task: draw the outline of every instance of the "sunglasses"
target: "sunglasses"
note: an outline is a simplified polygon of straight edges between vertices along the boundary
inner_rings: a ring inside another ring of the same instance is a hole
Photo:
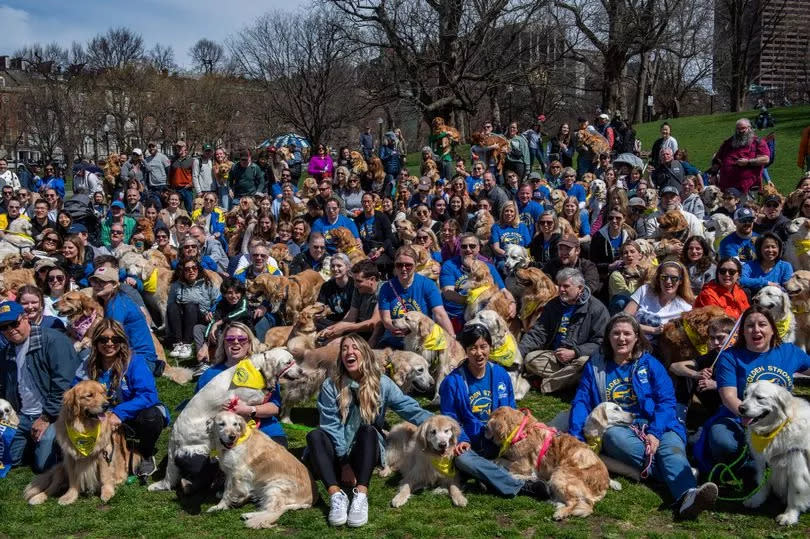
[[[733,276],[737,274],[739,272],[735,269],[731,268],[721,268],[716,271],[720,275],[728,275]]]
[[[767,208],[778,208],[780,204],[776,202],[768,202],[770,203],[766,203],[765,206]]]
[[[661,281],[668,282],[676,283],[680,281],[681,280],[680,276],[666,275],[661,275],[660,278]]]
[[[18,319],[16,321],[10,322],[6,324],[0,325],[0,331],[5,331],[18,328],[22,320]]]
[[[101,344],[105,345],[110,344],[120,345],[124,343],[124,339],[118,336],[100,336],[95,342],[96,345]]]
[[[418,240],[426,240],[430,239],[430,237],[426,235],[417,235],[416,238]]]
[[[47,237],[42,241],[49,242],[58,242],[58,238],[48,237]]]
[[[607,219],[610,221],[620,221],[624,218],[621,216],[611,216]]]
[[[476,244],[462,244],[460,245],[461,249],[468,249],[473,250],[477,248],[479,246]]]
[[[156,235],[156,239],[168,239],[168,236],[166,235]]]
[[[542,226],[553,226],[553,221],[539,221],[539,224]]]
[[[198,271],[198,267],[196,266],[187,266],[182,269],[187,272],[194,271],[194,272]]]
[[[55,275],[51,276],[48,276],[47,281],[50,282],[64,282],[65,280],[65,276],[61,275]]]
[[[123,235],[123,231],[119,230],[111,230],[110,233],[112,235]]]
[[[248,337],[242,336],[226,336],[224,339],[226,343],[231,344],[243,344],[248,342]]]
[[[412,263],[398,262],[394,264],[397,269],[412,269],[415,265]]]

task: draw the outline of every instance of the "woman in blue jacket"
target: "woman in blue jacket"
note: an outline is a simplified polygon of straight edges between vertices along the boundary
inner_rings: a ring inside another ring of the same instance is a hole
[[[717,485],[706,483],[698,487],[686,456],[686,429],[677,419],[674,388],[666,369],[648,352],[649,342],[642,334],[638,322],[631,316],[620,312],[611,318],[606,328],[602,354],[593,356],[586,365],[573,403],[569,421],[569,433],[582,440],[585,421],[593,409],[605,400],[615,403],[636,416],[634,427],[612,426],[605,431],[602,441],[602,451],[607,455],[645,472],[665,483],[677,504],[677,510],[680,518],[693,518],[713,505],[718,495]],[[646,454],[652,455],[651,459],[644,458]]]
[[[740,280],[740,285],[754,294],[764,287],[769,285],[782,286],[793,276],[793,268],[790,263],[782,259],[783,253],[783,244],[780,238],[772,232],[766,232],[757,238],[755,245],[756,259],[748,261],[743,265]]]
[[[106,389],[111,408],[107,415],[107,420],[112,427],[117,427],[123,423],[126,428],[127,437],[136,440],[135,448],[143,458],[135,472],[139,477],[147,477],[152,475],[156,469],[154,456],[158,439],[169,418],[166,408],[159,400],[154,377],[150,369],[142,358],[131,353],[127,337],[123,327],[116,321],[105,317],[96,325],[91,336],[92,346],[89,359],[78,369],[74,385],[82,380],[94,380],[100,382]]]
[[[444,379],[440,387],[441,414],[454,418],[460,425],[461,430],[455,452],[454,464],[456,468],[480,481],[499,494],[510,497],[520,494],[533,495],[544,499],[549,497],[548,487],[543,481],[524,481],[513,476],[506,470],[491,460],[499,456],[499,449],[485,435],[487,422],[492,412],[500,407],[516,407],[511,381],[506,370],[498,364],[489,361],[492,342],[488,329],[482,325],[472,324],[464,327],[459,339],[467,356],[466,360]]]

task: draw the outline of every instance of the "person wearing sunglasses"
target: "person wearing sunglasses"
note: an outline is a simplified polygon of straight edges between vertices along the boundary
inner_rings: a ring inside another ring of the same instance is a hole
[[[747,207],[743,206],[735,210],[733,219],[736,230],[722,239],[718,247],[718,257],[726,257],[731,256],[737,258],[742,262],[746,262],[755,258],[755,249],[754,242],[757,235],[753,231],[755,216],[754,212]]]
[[[180,359],[188,359],[192,357],[192,344],[194,340],[195,326],[207,326],[213,318],[211,311],[219,296],[219,291],[195,256],[183,257],[180,260],[174,272],[168,296],[166,321],[168,326],[167,343],[174,346],[168,356]]]
[[[770,232],[774,234],[784,243],[787,239],[789,235],[787,228],[791,221],[783,212],[784,204],[784,199],[779,195],[774,194],[766,197],[762,205],[761,213],[755,222],[753,227],[754,233],[761,235]]]
[[[71,290],[71,280],[65,268],[61,266],[53,266],[48,269],[45,278],[45,286],[43,290],[44,296],[44,313],[49,316],[53,316],[60,319],[66,326],[68,322],[67,317],[61,316],[55,306],[59,299],[67,292]]]
[[[120,240],[124,243],[129,243],[130,239],[136,228],[136,223],[134,219],[125,214],[125,205],[121,200],[115,200],[110,206],[110,215],[105,218],[102,222],[101,229],[101,244],[110,247],[111,237],[111,229],[114,224],[118,224],[123,230],[123,235]]]
[[[693,303],[693,308],[697,308],[712,305],[718,306],[724,309],[727,315],[735,319],[739,318],[746,309],[750,306],[747,295],[739,283],[742,272],[742,264],[736,257],[723,257],[718,261],[714,280],[707,282]]]
[[[691,288],[688,271],[680,262],[673,260],[666,260],[658,266],[650,283],[641,286],[632,295],[630,300],[624,308],[623,312],[635,317],[646,337],[655,343],[662,332],[665,323],[680,317],[682,313],[692,310],[694,298]]]
[[[30,448],[33,453],[32,469],[36,473],[41,473],[57,463],[58,452],[55,442],[55,430],[52,426],[61,411],[63,396],[81,362],[69,338],[57,330],[30,323],[24,309],[19,303],[7,301],[0,304],[0,334],[9,345],[0,348],[0,398],[7,400],[18,413],[20,422],[10,446],[12,466],[21,464],[25,450]]]
[[[77,371],[72,386],[84,380],[95,380],[105,387],[110,407],[105,417],[111,427],[116,429],[123,423],[126,437],[132,441],[134,449],[141,455],[142,460],[134,471],[135,475],[143,479],[152,475],[156,469],[155,457],[157,441],[163,429],[168,425],[169,415],[167,408],[160,402],[153,373],[142,358],[132,355],[124,328],[116,321],[105,317],[96,324],[91,336],[92,347],[89,358]]]

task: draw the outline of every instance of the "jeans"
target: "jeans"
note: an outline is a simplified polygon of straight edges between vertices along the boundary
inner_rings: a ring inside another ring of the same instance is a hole
[[[321,479],[325,487],[340,486],[341,464],[331,437],[323,430],[319,428],[308,433],[306,437],[307,443],[307,452],[306,461],[316,478]],[[361,425],[356,434],[353,445],[347,456],[347,461],[355,475],[357,485],[368,487],[374,468],[380,460],[377,429],[370,425]]]
[[[611,315],[621,312],[624,308],[631,300],[631,296],[624,294],[615,294],[610,300],[608,306],[608,310]]]
[[[581,178],[583,174],[589,172],[593,172],[595,167],[591,160],[590,156],[584,156],[578,153],[577,162],[577,178]]]
[[[11,444],[10,451],[12,455],[12,465],[17,466],[22,462],[25,450],[30,441],[34,446],[34,457],[32,468],[35,473],[42,473],[58,462],[59,458],[58,446],[55,443],[55,431],[53,423],[47,428],[39,442],[34,442],[30,434],[32,425],[39,416],[25,415],[19,414],[19,425]]]
[[[505,469],[477,452],[470,449],[455,458],[454,463],[456,468],[463,473],[476,479],[502,496],[511,497],[515,496],[520,490],[525,481],[516,478]]]
[[[535,160],[539,163],[541,171],[545,174],[546,166],[546,159],[542,146],[537,148],[530,148],[530,171],[534,166]]]
[[[127,437],[131,437],[136,440],[135,449],[145,458],[152,457],[155,453],[155,447],[162,430],[166,427],[167,423],[166,419],[160,406],[156,405],[142,410],[133,418],[123,423],[128,427]]]
[[[261,342],[263,342],[265,335],[270,328],[277,326],[280,322],[276,314],[268,312],[265,316],[256,321],[254,327],[255,331],[254,332],[257,338]]]
[[[230,210],[231,206],[230,191],[228,186],[217,185],[217,194],[219,199],[220,207],[226,211]]]
[[[200,313],[199,306],[195,303],[182,303],[173,302],[168,304],[166,317],[168,332],[168,344],[174,344],[178,343],[187,344],[193,343],[193,327],[202,321],[202,317]]]
[[[729,463],[735,460],[746,447],[745,433],[741,424],[730,417],[726,417],[717,420],[709,429],[708,440],[712,461],[716,463]]]
[[[193,199],[194,197],[192,187],[187,187],[177,188],[176,190],[182,199],[184,207],[189,214],[191,213],[193,206]]]
[[[665,483],[674,499],[678,501],[686,491],[696,487],[696,480],[691,470],[686,454],[685,442],[674,431],[668,431],[661,437],[659,447],[653,458],[652,465],[650,472],[653,477]],[[614,426],[607,429],[603,436],[603,453],[639,470],[645,466],[645,445],[628,426]]]

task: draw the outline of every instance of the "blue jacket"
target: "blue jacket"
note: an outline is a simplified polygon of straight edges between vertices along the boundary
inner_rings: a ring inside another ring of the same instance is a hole
[[[123,421],[134,419],[140,411],[150,408],[160,403],[158,396],[155,380],[151,370],[143,358],[136,356],[132,356],[126,371],[112,400],[119,403],[112,408],[112,412]],[[80,381],[89,379],[87,372],[87,363],[83,363],[77,372],[72,385],[76,385]]]
[[[121,323],[126,333],[133,356],[139,356],[150,362],[156,362],[157,356],[151,333],[143,314],[135,303],[120,291],[107,301],[105,307],[105,317],[113,319]]]
[[[53,189],[59,194],[60,198],[65,199],[65,182],[63,178],[59,177],[53,177],[51,178],[40,178],[36,185],[36,190],[39,191],[44,188]]]
[[[745,263],[742,268],[742,274],[740,280],[740,285],[746,288],[752,289],[756,291],[768,285],[769,282],[774,282],[782,286],[793,276],[793,268],[791,264],[783,260],[778,260],[774,266],[767,273],[763,271],[759,260],[754,260]]]
[[[684,425],[678,421],[676,414],[676,401],[674,387],[667,371],[661,363],[648,353],[644,353],[635,363],[632,373],[633,389],[636,395],[641,413],[640,419],[648,423],[648,432],[660,440],[666,431],[674,431],[685,443],[687,437]],[[569,433],[584,441],[582,430],[587,417],[593,409],[603,401],[606,390],[605,369],[606,358],[600,353],[593,356],[586,364],[573,402],[569,419]]]
[[[55,421],[61,409],[63,394],[69,387],[80,361],[69,338],[59,331],[32,325],[29,340],[29,347],[26,357],[25,366],[39,394],[43,396],[42,415],[51,422]],[[15,410],[20,410],[21,404],[18,386],[18,376],[15,347],[9,345],[0,350],[0,397],[10,402]]]
[[[462,426],[458,442],[469,442],[473,450],[479,451],[486,444],[490,443],[484,436],[486,424],[471,412],[469,391],[464,372],[466,361],[445,378],[440,387],[440,404],[441,413],[455,419]],[[490,371],[492,386],[492,399],[491,410],[493,411],[500,407],[506,406],[516,408],[516,403],[510,379],[506,370],[498,364],[490,362],[486,365]]]

